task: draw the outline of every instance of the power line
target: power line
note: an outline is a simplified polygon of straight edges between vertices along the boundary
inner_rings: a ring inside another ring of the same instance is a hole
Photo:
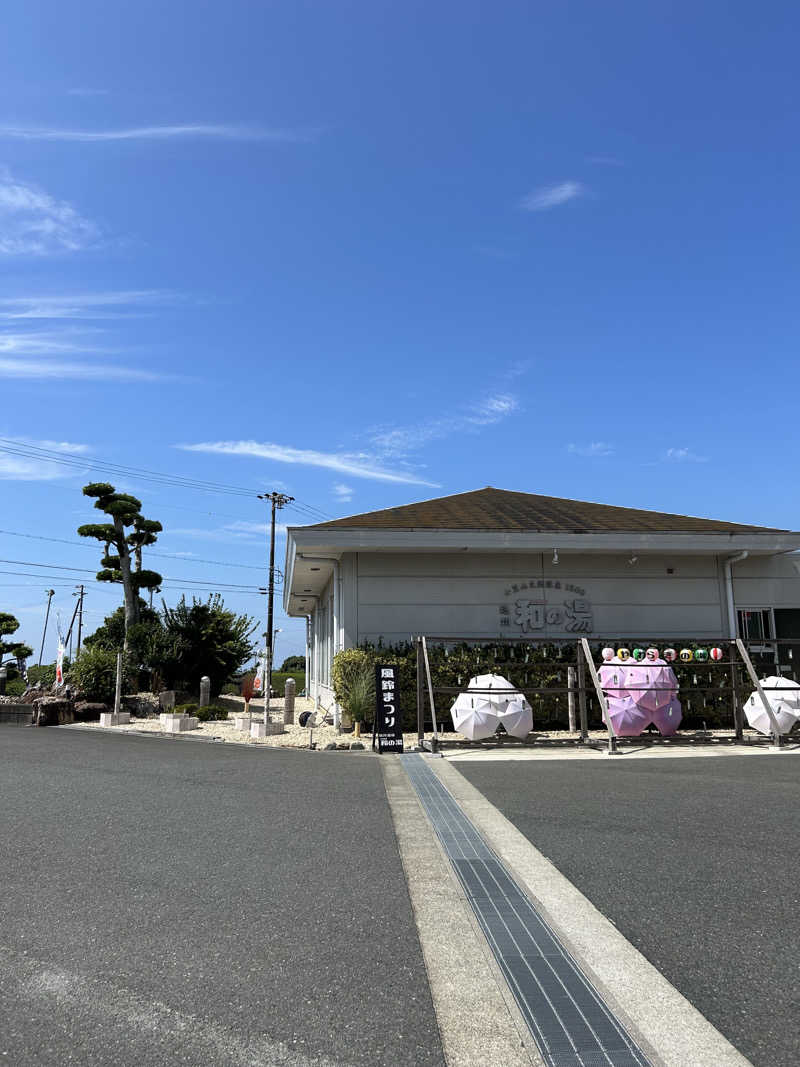
[[[108,471],[114,474],[132,477],[159,485],[244,497],[253,497],[257,495],[256,490],[244,487],[132,467],[105,460],[99,460],[71,455],[12,439],[0,438],[0,452],[27,458],[44,460],[74,469],[84,471],[89,470]],[[296,500],[297,510],[305,510],[307,514],[316,514],[324,518],[329,516],[314,506]]]
[[[190,558],[184,555],[164,553],[152,551],[148,548],[148,556],[181,560],[194,563],[203,563],[215,565],[233,567],[263,571],[263,566],[252,565],[207,559],[193,556]],[[96,549],[96,545],[86,541],[78,541],[20,532],[3,530],[0,529],[0,534],[56,543],[74,545],[90,549]]]
[[[206,579],[190,579],[180,576],[170,577],[166,576],[162,579],[164,583],[177,582],[187,585],[201,585],[205,587],[217,586],[229,591],[237,589],[258,590],[252,583],[244,584],[222,582],[216,583]],[[84,574],[96,575],[97,571],[89,568],[79,568],[62,565],[45,564],[27,561],[0,559],[1,564],[30,566],[46,570],[67,571]]]

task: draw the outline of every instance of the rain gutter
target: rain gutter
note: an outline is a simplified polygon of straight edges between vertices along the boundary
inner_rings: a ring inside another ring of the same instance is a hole
[[[737,562],[741,561],[748,557],[749,552],[745,550],[728,557],[723,561],[727,607],[727,614],[730,638],[734,640],[737,636],[737,628],[735,612],[733,586],[732,565]]]

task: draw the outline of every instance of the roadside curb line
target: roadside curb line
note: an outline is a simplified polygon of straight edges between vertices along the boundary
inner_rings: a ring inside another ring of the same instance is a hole
[[[381,756],[381,764],[386,792],[427,974],[447,1067],[543,1067],[543,1063],[491,954],[468,903],[412,785],[400,763],[393,756]]]
[[[661,1067],[750,1067],[751,1063],[713,1026],[517,828],[446,760],[428,760],[428,764],[468,817],[520,883],[613,1012],[639,1042],[650,1059]]]

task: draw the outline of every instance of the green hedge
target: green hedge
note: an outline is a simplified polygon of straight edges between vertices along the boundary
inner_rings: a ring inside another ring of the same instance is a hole
[[[513,644],[458,645],[450,647],[427,645],[433,686],[466,688],[470,678],[478,674],[499,673],[523,691],[539,688],[567,688],[567,666],[576,664],[577,644],[539,644],[521,641]],[[711,663],[685,665],[678,662],[673,665],[681,689],[710,686],[713,691],[706,693],[677,693],[683,708],[683,726],[690,729],[699,728],[705,723],[710,727],[733,728],[730,667]],[[399,701],[405,728],[412,731],[416,726],[416,649],[408,642],[393,647],[367,644],[362,646],[373,662],[397,666],[399,678]],[[542,730],[568,728],[567,694],[528,694],[533,709],[534,729]],[[450,708],[457,694],[435,693],[437,721],[442,729],[451,729]],[[597,698],[590,693],[587,700],[589,728],[603,728]],[[608,641],[590,641],[596,665],[600,662],[600,650]],[[740,699],[750,694],[749,682],[740,676]],[[431,730],[431,718],[426,688],[425,717],[427,729]],[[685,648],[709,647],[687,642]],[[592,685],[587,671],[587,685]]]

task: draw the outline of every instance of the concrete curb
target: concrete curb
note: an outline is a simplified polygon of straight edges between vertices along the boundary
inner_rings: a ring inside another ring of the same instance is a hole
[[[507,865],[606,1002],[656,1066],[665,1067],[753,1067],[750,1063],[594,906],[526,839],[523,834],[446,760],[431,760],[429,765],[500,858]]]
[[[490,952],[469,905],[408,778],[395,756],[380,756],[386,790],[427,973],[447,1067],[543,1067],[543,1063]]]

